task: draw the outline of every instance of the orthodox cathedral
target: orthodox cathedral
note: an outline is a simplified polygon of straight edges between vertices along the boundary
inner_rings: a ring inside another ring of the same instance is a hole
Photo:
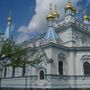
[[[60,14],[58,12],[57,8],[53,9],[51,3],[50,6],[50,10],[46,18],[48,24],[48,28],[47,32],[44,33],[39,36],[23,42],[23,43],[18,44],[23,47],[28,47],[28,49],[31,47],[36,46],[34,47],[38,48],[38,53],[33,57],[34,59],[39,56],[38,55],[42,54],[44,55],[41,62],[37,65],[34,66],[28,65],[25,67],[25,71],[23,73],[23,68],[18,67],[13,69],[11,66],[0,66],[3,69],[1,70],[0,68],[0,78],[1,76],[0,83],[0,88],[2,88],[2,90],[24,90],[24,89],[28,90],[32,89],[39,90],[51,90],[51,89],[55,90],[59,89],[64,90],[89,90],[90,88],[90,29],[90,19],[86,12],[84,13],[82,21],[80,20],[76,17],[77,11],[77,10],[73,5],[71,0],[68,0],[68,1],[64,9],[65,11],[64,19],[58,19],[60,18]],[[10,17],[8,17],[8,27],[5,33],[5,34],[0,32],[0,40],[2,41],[4,37],[7,38],[11,38],[10,33],[12,22],[12,18]],[[2,58],[0,61],[1,62],[2,62]],[[9,61],[7,57],[7,61]]]

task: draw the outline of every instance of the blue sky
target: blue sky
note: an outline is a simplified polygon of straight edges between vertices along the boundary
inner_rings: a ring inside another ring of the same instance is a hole
[[[34,13],[35,7],[35,0],[0,0],[0,29],[1,27],[2,31],[6,31],[5,30],[7,26],[7,18],[10,10],[11,11],[12,11],[13,22],[14,26],[14,33],[16,33],[17,29],[22,25],[28,25],[28,24],[30,21],[32,17],[35,12]]]
[[[41,32],[45,31],[46,28],[47,30],[45,23],[46,25],[45,18],[43,18],[47,15],[46,10],[48,11],[46,7],[47,7],[47,2],[48,4],[50,0],[0,0],[0,27],[3,32],[5,32],[7,25],[7,18],[10,10],[11,12],[12,10],[13,22],[14,27],[13,34],[18,37],[18,39],[21,37],[26,36],[24,37],[28,39],[29,37],[30,34],[31,36],[32,32],[31,34],[30,33],[31,32],[33,31],[34,33],[39,31]],[[83,12],[86,8],[88,11],[89,16],[90,14],[90,10],[89,12],[90,6],[90,0],[72,0],[72,2],[74,2],[76,7],[77,7],[80,13],[78,15],[79,17],[83,15],[82,14],[81,12]],[[53,1],[57,3],[55,4],[58,4],[59,8],[61,8],[60,6],[62,6],[62,7],[64,11],[64,4],[67,3],[68,0],[54,0]],[[21,30],[22,28],[23,26],[23,29],[27,30],[28,32],[18,32],[19,28]],[[59,1],[60,3],[60,5],[58,3]],[[61,11],[60,11],[61,13],[63,12]],[[41,19],[43,20],[40,20]],[[29,27],[29,30],[28,29]],[[29,34],[28,33],[29,32]]]

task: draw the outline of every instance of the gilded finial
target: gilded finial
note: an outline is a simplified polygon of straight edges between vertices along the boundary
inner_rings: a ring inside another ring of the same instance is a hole
[[[54,16],[52,10],[52,4],[50,2],[50,11],[47,17],[47,20],[53,20],[54,18]]]
[[[52,11],[52,3],[50,3],[50,11]]]
[[[57,10],[57,6],[55,4],[55,10]]]
[[[71,11],[75,13],[77,12],[77,10],[74,6],[73,8],[72,1],[70,0],[68,0],[68,2],[65,7],[65,10],[69,9],[73,10]]]
[[[69,9],[67,8],[72,9],[73,9],[72,3],[71,0],[68,0],[68,2],[65,7],[65,9]]]
[[[71,0],[68,0],[68,3],[71,3]]]
[[[84,14],[83,20],[88,20],[89,22],[90,19],[88,15],[87,16],[87,11],[85,11]]]
[[[54,17],[59,17],[59,14],[57,10],[57,6],[55,4],[55,9],[53,13]]]

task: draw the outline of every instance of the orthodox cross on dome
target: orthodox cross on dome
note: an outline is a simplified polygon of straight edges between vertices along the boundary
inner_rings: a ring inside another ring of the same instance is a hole
[[[46,43],[53,42],[55,42],[56,43],[59,38],[59,37],[56,33],[53,26],[55,16],[54,15],[52,11],[52,4],[50,4],[50,12],[47,17],[48,27],[48,31],[46,33],[45,38],[44,38]]]
[[[68,0],[69,3],[71,3],[71,0]]]
[[[55,10],[53,14],[54,14],[54,15],[59,17],[59,14],[57,10],[57,6],[55,4]]]
[[[55,9],[53,13],[55,20],[56,23],[59,19],[60,14],[59,14],[57,10],[57,6],[55,4]]]
[[[50,11],[52,11],[52,3],[50,3]]]
[[[55,4],[55,10],[57,10],[57,6]]]
[[[54,16],[52,10],[52,4],[50,2],[50,9],[49,13],[46,18],[48,22],[49,21],[53,21],[54,20]]]

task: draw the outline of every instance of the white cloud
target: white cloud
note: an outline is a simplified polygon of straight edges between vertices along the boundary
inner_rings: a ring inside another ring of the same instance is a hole
[[[28,32],[29,31],[28,27],[24,26],[21,26],[18,30],[18,32],[23,32],[21,33],[25,32]]]
[[[17,45],[18,44],[24,42],[24,41],[29,39],[29,34],[27,33],[20,33],[16,40]]]
[[[48,28],[46,20],[46,17],[48,14],[50,6],[50,4],[51,2],[53,6],[57,5],[58,12],[60,13],[61,19],[64,15],[64,8],[68,0],[36,0],[36,3],[35,14],[27,27],[24,26],[20,27],[18,31],[20,32],[27,32],[25,31],[32,32],[43,32],[47,31]],[[28,33],[22,34],[24,33],[21,33],[19,37],[18,36],[18,41],[21,41],[26,39],[29,38]],[[73,4],[75,5],[76,4],[78,0],[72,0]]]
[[[62,18],[63,15],[64,17],[64,8],[68,0],[36,0],[36,7],[35,11],[36,13],[33,17],[30,23],[29,24],[28,28],[32,31],[37,31],[42,32],[47,30],[44,29],[48,29],[45,27],[47,27],[46,22],[46,17],[49,11],[50,5],[51,2],[53,6],[57,5],[58,10]],[[72,0],[73,4],[76,4],[78,0]]]
[[[27,26],[21,26],[18,30],[19,34],[20,33],[16,39],[16,42],[17,44],[29,39],[29,31],[28,33],[29,30]]]

